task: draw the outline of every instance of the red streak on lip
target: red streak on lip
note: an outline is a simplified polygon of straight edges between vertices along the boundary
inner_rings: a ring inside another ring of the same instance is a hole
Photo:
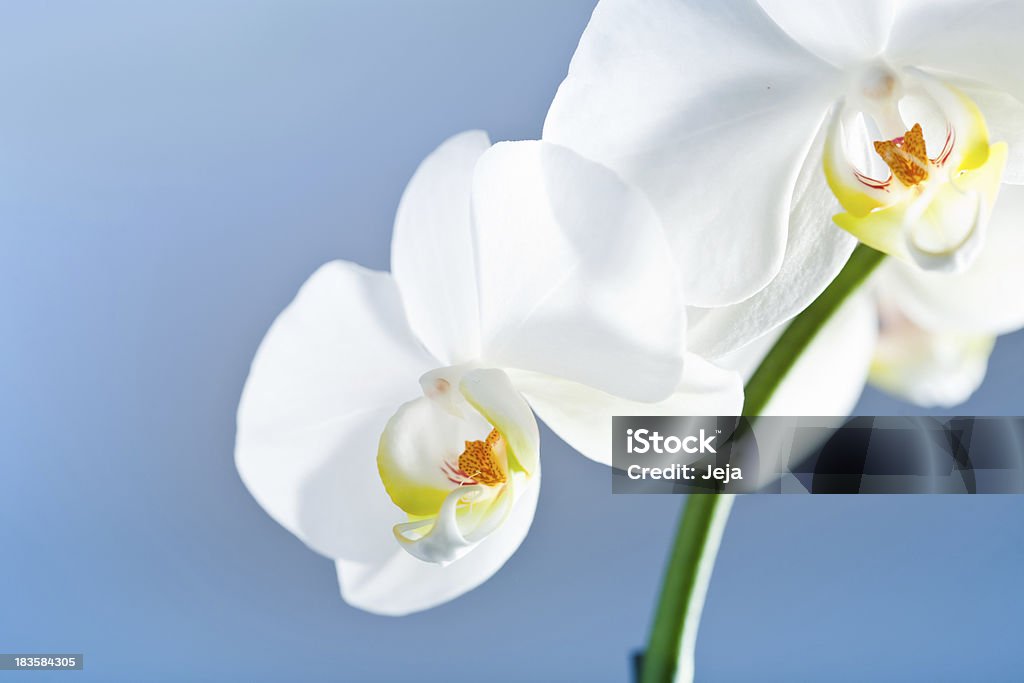
[[[444,461],[441,469],[447,479],[458,486],[477,484],[474,480],[465,473],[447,461]]]
[[[951,126],[947,124],[947,133],[944,145],[938,156],[931,159],[931,162],[937,166],[942,166],[948,161],[955,146],[956,137],[955,131]],[[864,185],[870,188],[888,192],[893,178],[891,172],[887,180],[883,181],[869,177],[854,169],[854,174],[858,180]],[[904,136],[892,139],[892,142],[898,145],[902,144],[904,140]]]
[[[864,185],[873,189],[887,191],[892,180],[892,174],[890,173],[889,177],[886,181],[881,181],[867,176],[854,169],[854,175]]]
[[[947,125],[947,134],[944,146],[942,150],[936,158],[932,159],[932,162],[938,166],[944,165],[949,159],[955,145],[956,136],[955,135],[955,131],[951,126]]]

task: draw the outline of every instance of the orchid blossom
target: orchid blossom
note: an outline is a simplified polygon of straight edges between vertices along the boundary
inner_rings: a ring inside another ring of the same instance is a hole
[[[923,406],[952,406],[963,402],[980,386],[997,336],[1024,327],[1024,298],[1018,295],[1024,286],[1024,270],[1020,264],[1024,251],[1024,187],[1004,183],[988,224],[986,237],[975,258],[960,272],[927,272],[895,259],[883,263],[873,280],[872,287],[879,304],[880,332],[879,344],[870,373],[870,382],[889,392]],[[1016,124],[1024,129],[1023,109]]]
[[[500,568],[522,541],[532,521],[540,484],[539,435],[532,409],[572,446],[602,463],[610,460],[612,414],[735,414],[743,397],[739,377],[685,352],[685,314],[680,277],[658,217],[643,195],[607,169],[546,141],[491,144],[481,131],[452,137],[421,164],[402,197],[395,221],[390,275],[337,260],[318,269],[274,323],[256,354],[239,406],[236,463],[247,488],[272,517],[316,551],[336,560],[342,595],[350,604],[377,613],[397,615],[433,607],[476,587]]]
[[[858,241],[890,255],[871,284],[882,301],[895,301],[902,318],[921,329],[955,339],[961,351],[975,357],[989,347],[977,339],[1024,326],[1024,269],[1018,266],[1024,245],[1024,138],[1023,3],[1014,1],[946,0],[793,2],[788,0],[600,0],[547,117],[543,138],[569,147],[612,168],[647,193],[663,221],[684,274],[691,320],[688,348],[715,360],[743,347],[799,313],[834,279]],[[886,342],[910,327],[886,325],[872,375],[893,388],[929,374],[892,372],[887,365],[902,353]]]
[[[870,381],[879,388],[912,402],[927,407],[949,407],[963,402],[980,386],[986,373],[988,357],[994,347],[995,336],[968,332],[949,328],[937,331],[929,331],[917,325],[891,301],[882,300],[880,304],[881,330],[870,368]],[[848,349],[845,339],[838,348]]]

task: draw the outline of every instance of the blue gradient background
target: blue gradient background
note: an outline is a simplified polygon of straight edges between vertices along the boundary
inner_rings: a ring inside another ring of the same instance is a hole
[[[0,459],[0,651],[85,652],[83,673],[0,673],[0,679],[100,681],[450,681],[485,672],[487,681],[624,681],[630,650],[642,644],[681,498],[611,496],[607,471],[577,455],[545,431],[545,482],[533,532],[502,572],[480,589],[440,609],[398,620],[360,613],[339,600],[332,563],[312,553],[267,517],[242,487],[231,461],[235,408],[251,357],[272,319],[320,262],[341,257],[386,270],[392,217],[402,188],[422,157],[449,135],[470,127],[487,128],[495,139],[534,138],[590,12],[591,2],[394,2],[5,3],[0,10]],[[1020,680],[1024,497],[815,498],[794,496],[739,499],[723,545],[700,635],[698,678],[710,681],[777,680],[895,681]],[[1000,340],[987,382],[961,414],[1021,414],[1024,336]],[[858,409],[865,413],[905,413],[913,408],[869,391]]]

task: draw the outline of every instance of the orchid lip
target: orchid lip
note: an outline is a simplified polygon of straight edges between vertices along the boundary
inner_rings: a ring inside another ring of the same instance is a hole
[[[394,525],[393,534],[403,549],[422,561],[443,565],[458,560],[503,524],[516,502],[534,481],[539,436],[533,414],[504,371],[471,364],[437,368],[423,375],[420,382],[424,395],[403,405],[389,421],[379,442],[378,465],[381,480],[392,501],[409,515],[409,521]]]
[[[1005,143],[990,143],[985,120],[975,103],[959,90],[921,71],[904,69],[898,84],[890,88],[866,87],[875,98],[859,93],[837,104],[832,113],[823,161],[827,183],[846,212],[832,217],[835,223],[869,246],[927,271],[959,272],[968,266],[980,251],[1005,164]]]

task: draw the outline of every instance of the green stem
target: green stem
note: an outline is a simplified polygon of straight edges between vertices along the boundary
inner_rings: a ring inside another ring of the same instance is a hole
[[[640,683],[663,683],[691,681],[694,673],[694,656],[698,626],[716,555],[734,498],[733,494],[691,494],[683,509],[665,576],[648,644],[640,665]],[[758,416],[802,353],[841,305],[867,278],[882,261],[884,254],[859,244],[841,272],[813,303],[793,319],[762,361],[746,385],[743,415]]]
[[[733,495],[696,494],[689,495],[680,520],[665,577],[647,650],[642,656],[640,683],[661,683],[677,680],[692,681],[697,628],[718,547],[733,500]]]
[[[884,254],[862,244],[857,246],[838,276],[805,310],[795,317],[769,351],[747,383],[745,389],[744,416],[757,416],[761,413],[780,384],[813,339],[841,305],[867,278],[882,261]]]

